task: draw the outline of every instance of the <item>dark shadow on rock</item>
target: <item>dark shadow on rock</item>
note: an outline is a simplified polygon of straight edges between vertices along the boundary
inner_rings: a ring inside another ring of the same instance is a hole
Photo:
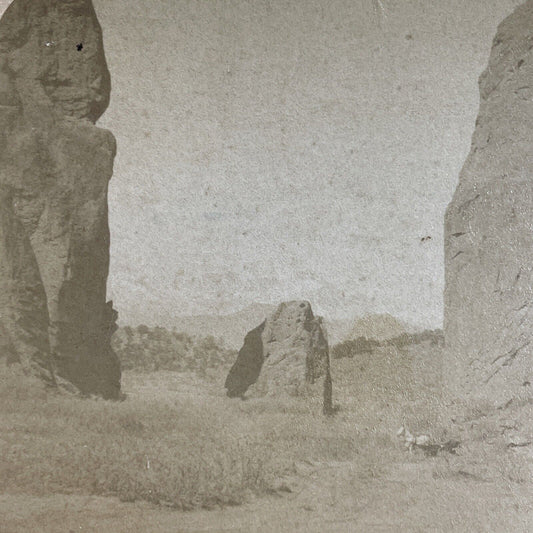
[[[262,336],[265,326],[266,320],[263,323],[248,333],[245,338],[243,346],[238,354],[237,360],[231,368],[225,382],[225,387],[227,390],[227,395],[232,398],[237,397],[242,397],[250,386],[256,382],[259,377],[264,360],[264,353]]]

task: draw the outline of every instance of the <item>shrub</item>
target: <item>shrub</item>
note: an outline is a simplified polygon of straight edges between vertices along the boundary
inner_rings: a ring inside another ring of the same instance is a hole
[[[338,359],[348,357],[353,357],[359,354],[370,353],[376,348],[380,346],[380,342],[362,337],[355,338],[357,339],[345,341],[334,346],[331,353],[333,359]]]
[[[194,371],[204,376],[209,369],[218,369],[227,367],[233,363],[236,357],[236,351],[226,349],[222,342],[211,336],[203,338],[193,338],[186,334],[167,330],[161,327],[150,328],[144,325],[134,328],[128,327],[120,328],[113,337],[112,345],[120,360],[123,370],[135,370],[147,372],[162,370],[185,371]]]
[[[432,346],[442,347],[444,344],[444,339],[442,330],[424,330],[423,332],[415,333],[404,333],[390,339],[381,341],[364,337],[359,337],[353,340],[348,340],[333,346],[331,354],[333,359],[340,359],[346,357],[354,357],[360,354],[367,354],[372,352],[381,347],[392,346],[399,349],[407,348],[410,346],[421,344],[427,341]]]

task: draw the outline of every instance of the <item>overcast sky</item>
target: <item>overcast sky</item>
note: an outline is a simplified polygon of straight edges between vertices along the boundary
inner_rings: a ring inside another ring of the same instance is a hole
[[[98,124],[113,131],[119,150],[110,187],[111,261],[109,291],[123,323],[172,324],[172,315],[229,313],[255,302],[277,303],[288,299],[309,299],[317,312],[332,318],[354,317],[369,312],[389,312],[409,322],[428,327],[441,326],[443,279],[443,216],[467,154],[479,102],[477,80],[486,63],[497,24],[519,4],[520,0],[215,0],[93,0],[101,23],[113,85],[111,105]],[[421,244],[420,238],[429,235],[433,238]]]

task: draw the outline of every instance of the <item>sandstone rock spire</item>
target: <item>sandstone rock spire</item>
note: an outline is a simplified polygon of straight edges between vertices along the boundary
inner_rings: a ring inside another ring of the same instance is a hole
[[[109,238],[107,193],[116,147],[112,134],[93,125],[109,105],[110,77],[104,54],[101,29],[90,0],[14,0],[0,21],[0,320],[3,345],[9,347],[10,358],[47,375],[52,373],[73,383],[82,391],[112,398],[118,396],[120,389],[120,365],[110,346],[110,339],[115,327],[116,313],[105,297],[109,263]]]
[[[533,380],[533,46],[533,1],[529,0],[500,24],[493,44],[488,67],[480,78],[480,93],[481,101],[470,153],[461,173],[457,189],[447,210],[445,224],[445,324],[446,357],[444,365],[444,383],[452,395],[475,397],[501,402],[530,393]]]

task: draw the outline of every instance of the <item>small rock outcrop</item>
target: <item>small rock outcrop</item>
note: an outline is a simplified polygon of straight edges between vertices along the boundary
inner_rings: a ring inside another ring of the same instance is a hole
[[[481,101],[470,153],[461,173],[458,186],[445,215],[445,304],[444,327],[446,351],[442,378],[449,394],[458,397],[479,397],[499,403],[524,395],[530,395],[533,374],[533,150],[533,0],[516,9],[499,27],[493,44],[488,67],[480,78],[480,93]]]
[[[105,299],[109,262],[109,240],[107,191],[113,168],[116,146],[113,134],[94,125],[108,106],[110,95],[110,77],[104,54],[101,29],[90,0],[13,0],[0,22],[0,345],[10,361],[17,361],[50,379],[63,378],[84,392],[115,399],[120,393],[120,365],[110,346],[117,314]]]
[[[230,370],[225,383],[228,397],[242,397],[253,384],[253,392],[258,395],[275,394],[282,391],[292,394],[302,391],[306,385],[315,383],[320,377],[328,375],[329,367],[328,345],[323,327],[321,318],[314,318],[310,303],[303,301],[294,301],[281,304],[274,313],[260,325],[248,333],[235,363]]]

